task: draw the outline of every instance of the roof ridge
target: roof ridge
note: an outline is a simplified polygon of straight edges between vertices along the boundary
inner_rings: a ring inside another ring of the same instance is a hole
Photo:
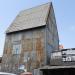
[[[48,3],[44,3],[39,5],[34,6],[30,8],[25,9],[20,11],[20,13],[25,11],[28,10],[40,7],[44,5],[48,5],[47,4],[51,5],[52,2],[46,2]]]

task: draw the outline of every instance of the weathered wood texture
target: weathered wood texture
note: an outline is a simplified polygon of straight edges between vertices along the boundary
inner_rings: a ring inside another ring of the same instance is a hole
[[[6,38],[7,42],[6,40],[7,43],[5,43],[5,48],[4,52],[3,59],[2,63],[7,64],[7,67],[10,63],[12,66],[13,67],[16,65],[20,66],[18,65],[22,64],[26,66],[28,70],[33,69],[39,67],[41,66],[39,65],[44,65],[46,60],[45,55],[46,57],[45,46],[45,40],[46,42],[45,37],[45,28],[41,28],[33,30],[32,30],[25,32],[21,32],[16,34],[12,34],[9,36],[7,36],[7,38],[11,38],[7,40]],[[13,54],[13,45],[16,41],[18,45],[18,43],[21,44],[21,53],[17,55],[15,54]],[[20,37],[21,37],[19,40],[17,39]],[[16,38],[13,37],[17,36],[16,37]],[[17,37],[18,35],[19,37]]]
[[[30,71],[36,68],[38,68],[45,65],[50,64],[50,53],[54,50],[58,50],[59,45],[59,41],[57,29],[55,18],[53,8],[51,5],[48,17],[46,17],[47,19],[47,23],[46,23],[47,25],[42,26],[34,28],[32,28],[30,29],[17,32],[9,33],[11,34],[6,34],[5,44],[3,57],[2,62],[3,66],[2,64],[2,70],[5,70],[6,72],[6,70],[10,72],[14,70],[17,70],[18,69],[20,65],[24,65],[27,70]]]
[[[56,21],[54,13],[53,6],[51,5],[48,16],[47,20],[46,33],[46,46],[47,56],[46,54],[47,58],[47,64],[50,64],[50,57],[52,52],[58,50],[59,50],[59,38],[58,34]]]

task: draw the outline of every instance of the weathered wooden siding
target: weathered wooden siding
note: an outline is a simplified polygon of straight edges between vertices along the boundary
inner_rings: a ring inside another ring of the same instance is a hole
[[[47,64],[50,64],[50,60],[51,52],[56,51],[54,50],[59,50],[59,40],[57,28],[55,17],[53,7],[51,5],[50,9],[47,20],[46,33],[46,44],[47,48],[46,46],[47,50],[46,48],[47,52]]]
[[[23,49],[24,47],[23,51],[24,50],[22,54],[25,56],[23,56],[24,58],[23,62],[26,63],[27,58],[29,57],[28,65],[29,64],[30,64],[29,67],[31,65],[30,69],[31,67],[33,69],[38,67],[42,64],[44,64],[42,63],[46,60],[42,60],[45,58],[45,49],[44,51],[45,47],[44,49],[45,45],[45,42],[44,44],[45,38],[45,30],[43,29],[35,29],[37,30],[32,30],[30,33],[30,31],[23,33],[24,39],[24,44],[23,42],[24,46]],[[26,58],[25,59],[25,57],[26,57]],[[24,62],[24,60],[25,60],[25,61]]]
[[[22,64],[26,66],[25,67],[29,70],[40,67],[41,66],[45,64],[46,60],[45,44],[46,39],[45,41],[45,28],[38,28],[36,29],[32,30],[34,29],[27,31],[18,33],[7,35],[5,43],[4,53],[3,58],[4,62],[3,60],[3,64],[6,64],[6,62],[8,66],[10,63],[12,68],[16,68],[17,66],[16,65],[20,66],[18,65]],[[13,45],[17,45],[15,44],[21,44],[21,50],[20,54],[17,54],[13,53],[13,48],[14,50]],[[9,59],[9,55],[10,55],[10,59]],[[8,60],[4,60],[7,59],[8,59]]]
[[[58,31],[57,27],[56,20],[53,8],[53,6],[51,6],[49,18],[51,20],[48,20],[52,23],[50,25],[52,28],[53,40],[54,50],[59,50],[59,40]]]
[[[31,23],[29,19],[30,24],[33,23],[31,24],[33,25],[29,25],[29,22],[28,25],[32,28],[30,29],[26,28],[28,29],[25,30],[14,32],[11,33],[11,29],[12,30],[11,28],[10,31],[7,31],[11,34],[7,33],[9,34],[6,34],[5,44],[3,57],[2,62],[2,70],[11,72],[11,71],[15,70],[16,71],[19,67],[20,65],[24,65],[27,70],[30,71],[41,66],[48,64],[50,64],[50,55],[53,50],[58,50],[59,46],[59,41],[57,29],[55,18],[53,8],[54,7],[50,6],[50,12],[48,13],[49,15],[47,16],[47,14],[45,14],[47,17],[44,18],[44,20],[47,19],[47,23],[46,24],[48,25],[41,26],[37,26],[39,27],[35,28],[36,26],[35,24],[37,23],[37,25],[41,25],[42,22],[40,19],[41,23],[39,22],[40,23],[34,22],[36,21],[32,22]],[[24,25],[26,25],[22,23],[22,22],[20,23]],[[43,25],[45,23],[42,24]]]

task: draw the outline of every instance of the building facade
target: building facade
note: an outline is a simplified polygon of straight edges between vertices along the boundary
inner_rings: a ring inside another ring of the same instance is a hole
[[[5,43],[3,56],[2,63],[2,71],[8,71],[10,72],[15,70],[15,71],[19,69],[27,69],[27,71],[31,71],[36,68],[46,65],[50,64],[50,56],[51,52],[55,50],[59,50],[59,39],[58,34],[56,21],[54,12],[53,8],[52,3],[47,3],[30,9],[25,10],[20,12],[19,14],[7,30],[6,33]]]

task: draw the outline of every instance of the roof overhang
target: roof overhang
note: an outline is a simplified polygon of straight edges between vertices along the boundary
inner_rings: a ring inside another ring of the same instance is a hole
[[[73,66],[46,66],[39,68],[40,70],[51,69],[66,69],[75,68],[74,64]]]

